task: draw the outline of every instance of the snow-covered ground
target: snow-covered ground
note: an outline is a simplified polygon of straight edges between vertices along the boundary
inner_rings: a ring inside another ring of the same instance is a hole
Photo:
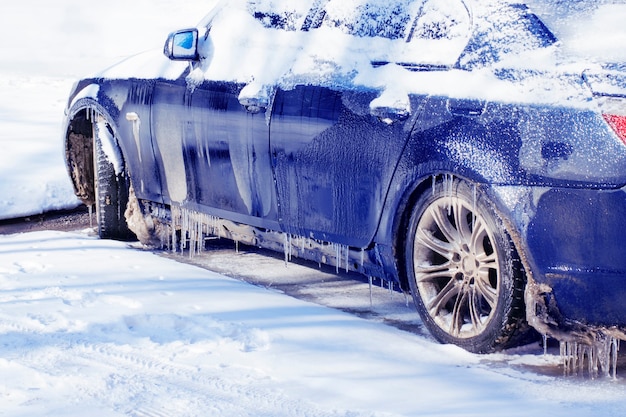
[[[533,371],[515,364],[554,366],[555,357],[532,354],[476,356],[453,346],[439,345],[424,337],[255,286],[141,250],[129,249],[127,244],[95,239],[86,233],[40,232],[0,237],[0,416],[299,416],[518,416],[541,415],[559,416],[622,415],[626,409],[626,393],[623,380],[566,378]],[[231,255],[231,262],[242,262],[250,268],[286,273],[284,263],[274,258],[245,260],[247,253]],[[286,269],[294,274],[307,274],[309,269],[293,264]]]
[[[251,285],[121,243],[95,239],[89,229],[75,232],[37,232],[0,237],[0,416],[345,416],[558,416],[623,415],[626,411],[626,394],[624,378],[595,380],[559,376],[558,356],[541,354],[536,346],[505,354],[482,356],[434,343],[428,336],[406,332],[385,324],[287,296],[276,290]],[[87,3],[83,1],[8,0],[0,8],[0,142],[0,219],[77,205],[65,173],[60,129],[65,98],[75,78],[97,71],[134,52],[161,47],[168,31],[194,25],[208,8],[206,1],[140,0]],[[287,275],[305,280],[314,270],[254,254],[230,252],[217,260],[224,270],[272,278]],[[367,284],[353,283],[359,291],[349,293],[339,285],[333,305],[369,304]],[[390,293],[374,292],[374,307],[386,303]],[[402,311],[403,299],[397,293],[401,314],[414,314],[410,306]]]

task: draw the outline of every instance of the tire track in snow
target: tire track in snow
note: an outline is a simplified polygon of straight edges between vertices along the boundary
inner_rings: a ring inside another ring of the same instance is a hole
[[[190,365],[176,363],[132,350],[128,352],[128,346],[83,343],[74,346],[71,350],[72,355],[93,364],[106,363],[111,369],[112,375],[118,375],[126,381],[133,381],[133,376],[142,375],[141,379],[132,383],[125,383],[122,388],[128,390],[128,396],[140,400],[137,409],[130,410],[124,409],[116,410],[135,417],[154,417],[194,415],[283,416],[344,416],[348,414],[331,411],[326,411],[304,401],[290,398],[278,389],[272,388],[273,382],[263,375],[253,375],[254,370],[248,371],[246,381],[237,381],[219,374],[229,374],[225,368],[205,369]],[[154,393],[164,392],[160,408],[153,406],[160,401]],[[216,414],[206,411],[213,410]],[[236,375],[241,375],[240,369]],[[178,404],[179,408],[171,406]]]
[[[73,401],[97,404],[100,409],[108,409],[132,417],[175,417],[214,415],[249,417],[307,416],[326,417],[358,417],[372,415],[354,412],[324,409],[305,399],[291,397],[281,389],[280,383],[257,369],[251,368],[244,370],[216,363],[213,357],[209,364],[195,363],[202,358],[202,354],[193,355],[187,362],[176,360],[176,346],[185,347],[179,344],[154,344],[144,350],[134,337],[127,345],[111,340],[112,335],[63,332],[47,333],[35,323],[23,322],[0,316],[0,332],[6,360],[31,368],[45,379],[52,377],[62,379],[71,373],[73,382],[76,386]]]

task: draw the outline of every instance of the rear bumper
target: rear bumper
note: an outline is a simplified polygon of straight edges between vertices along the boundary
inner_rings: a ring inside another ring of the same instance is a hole
[[[551,288],[554,299],[562,316],[569,321],[601,326],[626,326],[626,190],[600,190],[557,188],[550,188],[528,193],[527,201],[518,203],[513,218],[522,236],[534,280]]]

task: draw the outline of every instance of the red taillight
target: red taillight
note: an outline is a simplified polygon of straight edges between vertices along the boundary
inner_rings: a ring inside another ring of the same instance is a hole
[[[615,132],[625,145],[626,143],[626,116],[622,115],[607,114],[603,114],[604,118],[609,125]]]

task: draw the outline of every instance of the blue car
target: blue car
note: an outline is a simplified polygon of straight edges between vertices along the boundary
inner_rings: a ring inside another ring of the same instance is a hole
[[[95,206],[99,234],[102,238],[137,239],[149,246],[199,252],[211,235],[284,252],[285,258],[300,257],[396,284],[410,294],[425,326],[439,342],[455,344],[473,352],[493,352],[541,335],[608,353],[613,340],[626,339],[626,63],[618,41],[589,45],[582,41],[621,30],[626,7],[615,1],[584,2],[536,1],[530,4],[501,0],[229,0],[218,2],[198,26],[169,34],[163,51],[146,52],[76,83],[68,99],[64,132],[66,163],[78,197],[88,206]]]

